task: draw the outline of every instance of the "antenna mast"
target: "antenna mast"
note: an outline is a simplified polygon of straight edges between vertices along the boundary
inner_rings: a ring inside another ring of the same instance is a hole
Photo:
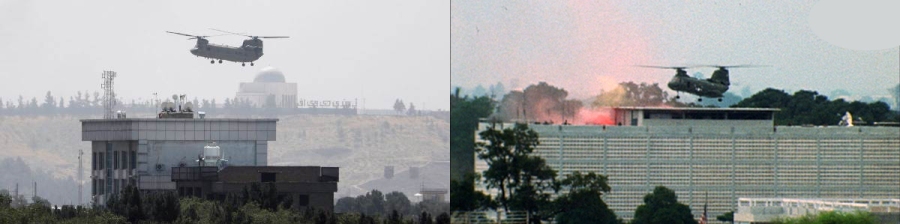
[[[83,150],[79,150],[79,154],[78,157],[79,161],[78,170],[78,178],[77,180],[79,184],[78,191],[78,205],[82,205],[83,184],[83,173],[82,160]]]
[[[116,104],[115,99],[115,95],[113,86],[114,82],[114,78],[116,77],[116,72],[112,71],[104,71],[102,74],[103,82],[101,86],[104,92],[104,96],[103,101],[105,111],[104,112],[104,119],[111,119],[115,118],[115,113],[113,112],[113,108]]]

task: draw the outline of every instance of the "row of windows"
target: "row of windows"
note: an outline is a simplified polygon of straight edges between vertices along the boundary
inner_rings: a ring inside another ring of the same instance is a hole
[[[106,179],[92,179],[92,195],[100,195],[110,193],[119,192],[123,189],[129,184],[133,185],[137,184],[133,180],[123,179],[113,179],[111,189],[106,188]]]
[[[112,169],[136,169],[136,151],[125,152],[127,151],[114,151],[112,157]],[[103,152],[99,152],[95,153],[92,153],[92,170],[101,170],[106,169],[106,161],[108,154]]]

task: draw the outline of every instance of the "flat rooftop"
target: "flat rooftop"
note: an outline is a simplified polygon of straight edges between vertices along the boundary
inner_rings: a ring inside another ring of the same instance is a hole
[[[726,111],[731,112],[744,111],[751,112],[749,111],[760,112],[769,112],[780,111],[780,108],[718,108],[696,107],[613,107],[613,109],[618,110],[634,110],[657,111]]]

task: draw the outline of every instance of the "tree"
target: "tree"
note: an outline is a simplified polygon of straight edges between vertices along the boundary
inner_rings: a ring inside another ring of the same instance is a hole
[[[113,194],[107,201],[107,207],[115,214],[125,217],[128,221],[133,223],[144,219],[143,207],[140,193],[137,188],[132,185],[128,185],[121,191]]]
[[[450,207],[451,211],[473,211],[481,208],[490,207],[490,198],[481,191],[475,191],[474,186],[474,182],[479,179],[477,174],[468,172],[462,181],[451,180],[450,191]]]
[[[775,121],[776,125],[837,125],[845,112],[850,112],[854,118],[858,118],[865,122],[887,121],[892,115],[890,111],[890,107],[884,102],[876,102],[866,103],[857,101],[847,102],[842,99],[830,100],[825,96],[821,95],[814,91],[804,90],[797,91],[792,95],[788,95],[786,92],[769,88],[762,91],[733,105],[733,107],[749,107],[780,108],[782,111],[776,112]]]
[[[385,195],[385,212],[394,211],[400,212],[402,214],[411,215],[411,202],[404,194],[400,192],[395,191]]]
[[[430,214],[426,212],[422,212],[419,216],[419,224],[433,224],[433,220]]]
[[[657,186],[652,193],[645,195],[643,205],[639,205],[635,211],[635,215],[632,224],[672,224],[676,223],[689,224],[697,224],[696,220],[694,220],[689,207],[681,203],[677,202],[677,197],[673,191],[663,186]]]
[[[406,110],[406,107],[402,100],[398,99],[396,99],[394,104],[393,109],[399,114]]]
[[[717,219],[718,220],[724,222],[732,222],[733,224],[734,219],[733,214],[734,216],[734,211],[730,211],[716,217]]]
[[[45,113],[46,112],[51,113],[54,108],[56,108],[56,104],[55,97],[52,96],[50,91],[47,91],[44,102],[41,105]]]
[[[436,219],[436,224],[450,224],[450,220],[451,222],[450,216],[446,213],[441,213]]]
[[[557,183],[557,191],[561,188],[568,188],[569,192],[558,197],[554,202],[555,207],[548,216],[554,216],[555,213],[557,223],[619,223],[615,214],[601,198],[603,193],[607,193],[611,190],[606,176],[596,174],[592,172],[585,174],[576,171]]]
[[[409,107],[407,111],[407,115],[411,116],[416,115],[416,110],[414,104],[411,102],[409,105]]]
[[[517,123],[511,128],[499,130],[492,123],[492,127],[478,134],[486,141],[475,144],[478,158],[484,160],[489,168],[483,172],[484,180],[488,188],[498,189],[500,192],[494,200],[507,211],[516,210],[525,210],[529,215],[533,215],[549,202],[550,194],[544,191],[551,188],[556,172],[548,167],[542,158],[531,154],[535,147],[539,144],[536,132],[523,123]]]
[[[450,94],[450,136],[451,166],[451,179],[457,180],[461,180],[466,173],[474,173],[474,139],[475,131],[478,127],[479,118],[483,118],[489,116],[493,111],[494,107],[494,103],[489,97],[477,97],[473,98],[466,96],[459,96],[460,89],[457,88],[455,94]]]
[[[562,123],[567,119],[571,119],[583,106],[581,102],[576,100],[566,100],[568,93],[566,90],[550,85],[545,82],[541,82],[536,85],[531,85],[527,87],[522,91],[512,91],[504,96],[500,106],[500,110],[503,115],[508,118],[515,118],[533,121]]]

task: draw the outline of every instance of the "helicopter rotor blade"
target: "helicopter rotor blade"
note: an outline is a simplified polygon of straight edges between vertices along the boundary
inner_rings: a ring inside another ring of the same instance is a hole
[[[256,38],[289,38],[289,36],[259,36]]]
[[[250,37],[252,38],[253,36],[246,35],[246,34],[230,32],[231,31],[226,31],[213,28],[211,28],[209,29],[217,31],[230,34],[243,36]]]
[[[169,31],[166,31],[166,32],[178,35],[193,37],[198,37],[198,35],[193,35],[181,33]]]
[[[742,64],[740,65],[695,65],[698,67],[709,67],[726,69],[729,68],[741,68],[760,67],[772,67],[768,65],[758,65],[746,64]]]
[[[633,66],[640,67],[649,68],[668,69],[685,69],[695,67],[697,66],[657,66],[639,65],[635,65]]]

